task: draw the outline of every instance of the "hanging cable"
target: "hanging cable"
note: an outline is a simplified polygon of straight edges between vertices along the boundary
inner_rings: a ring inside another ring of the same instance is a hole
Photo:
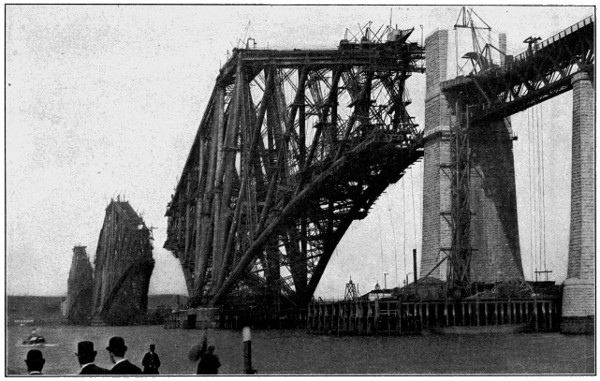
[[[414,245],[413,247],[416,251],[417,246],[416,233],[416,216],[414,198],[413,176],[412,175],[412,167],[408,169],[410,169],[411,189],[412,208],[413,212],[413,218],[412,222],[414,235],[413,237],[413,241]],[[413,271],[415,272],[414,276],[416,280],[418,277],[417,271]],[[414,270],[415,269],[417,269],[417,263],[413,263]],[[413,262],[416,262],[416,258],[413,258]]]
[[[539,267],[538,271],[542,270],[541,265],[541,256],[540,231],[541,231],[540,226],[541,219],[540,216],[540,204],[539,200],[540,190],[540,183],[539,179],[540,165],[539,154],[540,156],[539,127],[539,120],[537,117],[537,106],[534,106],[533,111],[534,122],[533,126],[535,133],[534,157],[535,161],[535,181],[536,179],[535,187],[536,205],[535,203],[536,219],[536,245],[537,263]]]
[[[539,246],[540,250],[539,253],[540,257],[539,264],[541,270],[546,270],[545,268],[541,269],[545,260],[544,227],[545,213],[543,209],[543,203],[544,205],[543,196],[544,193],[543,188],[543,154],[542,150],[543,146],[543,137],[542,126],[540,118],[540,112],[541,104],[536,107],[538,113],[537,117],[538,139],[538,170],[537,174],[538,178],[538,210],[539,219],[538,223],[539,229]]]
[[[531,108],[531,152],[532,174],[531,180],[532,186],[532,201],[533,213],[531,217],[533,224],[532,232],[533,238],[533,253],[535,256],[535,271],[539,271],[540,261],[539,263],[540,254],[538,250],[538,222],[539,224],[538,215],[538,203],[537,199],[538,193],[538,185],[536,172],[538,171],[537,154],[537,126],[535,120],[535,108]],[[537,272],[535,275],[537,281]]]
[[[527,114],[527,124],[528,146],[528,167],[529,189],[529,206],[530,228],[530,235],[529,239],[530,247],[529,253],[532,264],[531,270],[532,280],[535,279],[535,264],[534,245],[534,241],[533,237],[534,233],[533,224],[533,190],[532,167],[532,158],[531,151],[532,147],[531,120],[531,111],[532,110],[528,109]]]
[[[404,183],[405,178],[403,178],[402,181],[402,206],[403,214],[402,212],[403,224],[403,270],[405,275],[407,275],[408,274],[406,264],[406,220],[405,215],[406,211],[405,200],[405,190]]]
[[[378,210],[377,214],[378,218],[379,228],[380,246],[381,258],[381,273],[385,272],[384,271],[384,259],[383,248],[381,230],[381,224],[380,211]]]
[[[535,171],[536,193],[536,212],[537,210],[536,219],[537,219],[536,230],[537,247],[538,259],[537,265],[538,267],[538,271],[542,270],[542,257],[541,234],[541,201],[540,203],[541,195],[541,184],[539,175],[541,162],[540,157],[540,146],[539,119],[537,113],[537,107],[533,109],[535,120],[535,132],[536,136],[535,145],[535,156],[536,164]],[[539,271],[538,273],[538,281],[539,279]]]
[[[397,285],[398,283],[398,279],[397,258],[397,244],[396,240],[394,222],[392,216],[390,204],[389,200],[389,196],[386,192],[386,198],[388,205],[388,210],[390,219],[390,223],[392,228],[394,247],[394,254],[395,274],[395,279]]]
[[[542,169],[541,173],[542,179],[542,199],[543,221],[542,232],[543,236],[544,258],[544,270],[547,270],[546,261],[546,225],[545,192],[545,165],[544,160],[545,156],[544,151],[544,142],[543,129],[541,130],[542,138],[542,143],[541,147],[542,153],[541,152],[542,160]],[[543,103],[540,107],[540,115],[541,123],[543,126]]]
[[[412,223],[414,232],[413,240],[414,244],[414,248],[416,248],[417,241],[416,238],[416,215],[414,199],[414,188],[413,183],[412,168],[413,167],[409,168],[410,172],[411,186],[411,195],[412,203],[413,219]]]

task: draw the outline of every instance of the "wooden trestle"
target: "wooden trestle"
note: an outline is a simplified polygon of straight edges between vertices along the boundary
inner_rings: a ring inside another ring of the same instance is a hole
[[[378,41],[348,43],[335,50],[270,50],[236,49],[220,72],[177,187],[167,208],[168,224],[167,239],[164,246],[180,260],[193,307],[201,305],[223,305],[234,299],[259,306],[278,305],[307,306],[336,246],[353,221],[365,217],[369,209],[389,184],[399,181],[406,169],[422,156],[422,138],[406,109],[410,102],[405,91],[405,82],[412,72],[422,72],[423,48],[403,40],[383,42],[380,37]]]
[[[350,301],[312,302],[308,307],[307,332],[314,334],[345,335],[389,335],[416,334],[428,330],[442,329],[448,327],[487,327],[505,325],[512,325],[525,330],[537,332],[560,331],[560,298],[544,297],[546,298],[514,299],[481,299],[465,300],[458,302],[433,301],[367,300],[358,299]]]

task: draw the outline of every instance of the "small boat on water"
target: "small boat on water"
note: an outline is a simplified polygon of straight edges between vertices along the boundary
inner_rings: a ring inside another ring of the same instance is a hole
[[[30,341],[26,339],[16,343],[16,347],[25,348],[42,348],[55,347],[59,345],[55,343],[47,343],[43,337],[42,338],[40,338],[44,341]]]
[[[31,335],[29,335],[29,337],[17,344],[17,346],[26,347],[38,347],[55,346],[58,344],[50,344],[46,343],[46,339],[41,335],[37,334],[36,329],[33,329]]]
[[[25,345],[30,345],[45,344],[46,342],[44,337],[40,336],[34,336],[36,337],[31,337],[27,339],[22,341],[22,344]]]

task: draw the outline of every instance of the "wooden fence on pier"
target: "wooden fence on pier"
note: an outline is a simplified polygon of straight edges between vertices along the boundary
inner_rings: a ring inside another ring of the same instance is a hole
[[[420,333],[428,329],[442,329],[448,327],[479,327],[507,325],[520,326],[524,329],[536,332],[560,331],[560,298],[545,297],[543,298],[515,299],[477,299],[458,302],[442,301],[403,301],[391,299],[384,299],[371,301],[358,299],[350,301],[314,302],[308,306],[307,332],[315,334],[350,335],[395,335]]]

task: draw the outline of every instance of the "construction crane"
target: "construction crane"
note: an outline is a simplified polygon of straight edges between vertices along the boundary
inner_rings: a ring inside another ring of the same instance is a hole
[[[454,25],[454,29],[463,28],[470,29],[472,42],[472,51],[465,54],[462,58],[469,59],[473,67],[473,72],[483,71],[491,67],[492,63],[490,46],[492,49],[494,47],[486,43],[482,49],[477,34],[477,30],[486,30],[490,33],[492,28],[471,8],[462,7],[460,11],[457,19]],[[458,60],[458,44],[456,41],[457,57]],[[499,51],[496,47],[495,49]]]

